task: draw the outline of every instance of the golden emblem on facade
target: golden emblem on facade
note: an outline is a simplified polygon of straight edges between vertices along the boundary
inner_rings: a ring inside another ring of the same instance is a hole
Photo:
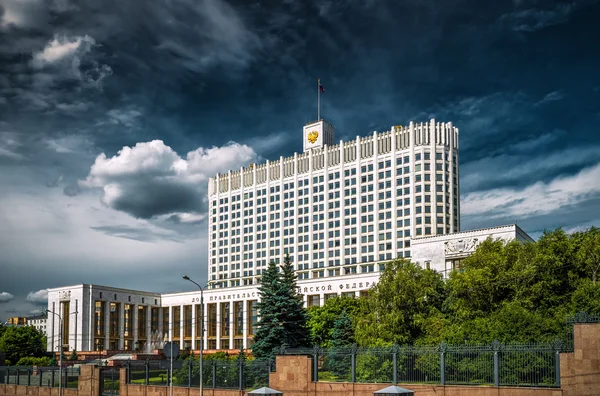
[[[309,142],[312,144],[316,142],[318,137],[318,133],[317,131],[313,131],[309,133],[307,137]]]

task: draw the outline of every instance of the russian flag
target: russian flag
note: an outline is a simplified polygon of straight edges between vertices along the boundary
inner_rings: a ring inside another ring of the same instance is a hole
[[[324,93],[324,89],[320,82],[320,79],[318,83],[318,84],[320,92],[323,93]]]

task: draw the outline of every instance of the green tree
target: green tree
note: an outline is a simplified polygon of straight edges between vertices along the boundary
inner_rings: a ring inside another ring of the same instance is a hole
[[[352,320],[346,311],[343,311],[335,321],[333,326],[329,352],[326,361],[326,365],[328,369],[336,378],[345,380],[347,381],[351,379],[351,347],[355,344],[354,335],[354,330]]]
[[[32,326],[26,326],[18,327],[7,327],[0,338],[0,352],[4,352],[8,361],[13,364],[17,362],[23,357],[33,356],[38,357],[43,355],[45,351],[46,337],[44,334]]]
[[[590,276],[593,283],[595,285],[597,281],[598,272],[600,269],[600,229],[592,228],[587,231],[583,238],[578,254],[578,258],[584,271]]]
[[[359,307],[359,299],[347,297],[335,297],[327,300],[323,306],[314,306],[308,309],[308,325],[313,344],[323,347],[329,347],[332,337],[335,322],[345,313],[351,318],[355,315]]]
[[[367,297],[361,299],[360,310],[356,318],[356,326],[355,335],[357,344],[367,346],[381,346],[396,343],[400,344],[413,343],[426,333],[425,325],[429,316],[439,316],[446,293],[442,275],[432,270],[424,269],[418,265],[403,259],[398,259],[388,263],[380,278],[379,282],[369,293]]]
[[[292,348],[299,347],[303,347],[311,345],[310,333],[308,327],[308,314],[304,307],[303,296],[299,294],[296,281],[297,277],[289,254],[285,254],[281,269],[281,274],[279,290],[280,294],[282,321],[284,324],[285,336],[281,345]]]
[[[296,279],[290,257],[286,255],[280,274],[275,263],[271,262],[262,277],[259,292],[261,299],[257,306],[259,313],[258,329],[255,335],[255,342],[252,347],[253,355],[259,359],[272,358],[274,354],[274,349],[278,347],[300,347],[309,345],[309,334],[307,326],[307,315],[303,305],[302,298],[297,292]]]
[[[346,347],[355,344],[354,333],[354,329],[351,317],[350,317],[346,311],[343,311],[338,319],[335,320],[334,325],[332,331],[332,336],[330,344],[332,348]]]

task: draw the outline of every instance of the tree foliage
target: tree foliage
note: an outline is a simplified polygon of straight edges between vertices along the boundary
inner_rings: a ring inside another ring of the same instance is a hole
[[[274,262],[270,263],[262,278],[259,293],[261,299],[257,306],[260,318],[258,322],[258,328],[254,338],[255,342],[252,347],[252,352],[254,356],[261,359],[272,358],[274,354],[274,349],[278,347],[299,347],[311,345],[307,323],[307,313],[303,306],[302,297],[297,293],[296,280],[291,260],[287,254],[280,272]]]
[[[359,307],[359,300],[354,298],[346,297],[335,297],[327,300],[323,306],[314,306],[308,309],[308,325],[313,344],[322,347],[329,347],[333,336],[334,324],[344,313],[351,318],[355,315]]]
[[[593,228],[569,234],[560,229],[544,232],[536,242],[528,243],[487,240],[481,243],[473,254],[462,261],[459,269],[450,273],[448,278],[403,259],[395,260],[387,264],[378,284],[364,297],[354,301],[356,309],[350,310],[346,299],[330,299],[323,307],[311,308],[309,322],[311,335],[315,344],[326,347],[332,346],[334,323],[345,309],[351,319],[356,342],[362,346],[381,346],[394,344],[438,344],[443,341],[451,343],[488,343],[496,339],[505,342],[548,342],[565,335],[565,320],[567,316],[581,312],[600,315],[600,229]]]
[[[438,317],[446,294],[445,286],[442,275],[432,270],[424,269],[419,266],[404,259],[397,259],[387,264],[378,284],[371,290],[367,297],[361,299],[360,310],[356,318],[356,340],[361,345],[390,345],[394,343],[402,344],[411,342],[427,334],[426,326],[430,319]]]
[[[6,357],[8,364],[14,364],[24,357],[37,357],[41,356],[45,353],[46,343],[46,335],[32,326],[6,326],[0,338],[0,352],[6,353]]]

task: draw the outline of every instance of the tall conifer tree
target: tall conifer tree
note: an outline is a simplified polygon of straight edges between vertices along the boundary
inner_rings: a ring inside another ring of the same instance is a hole
[[[297,293],[296,284],[296,278],[290,258],[286,255],[280,274],[275,263],[271,262],[263,275],[259,292],[261,300],[257,305],[260,317],[252,348],[253,355],[257,358],[270,358],[274,356],[274,349],[278,347],[301,347],[309,345],[309,333],[307,325],[307,315],[303,305],[302,297]]]

